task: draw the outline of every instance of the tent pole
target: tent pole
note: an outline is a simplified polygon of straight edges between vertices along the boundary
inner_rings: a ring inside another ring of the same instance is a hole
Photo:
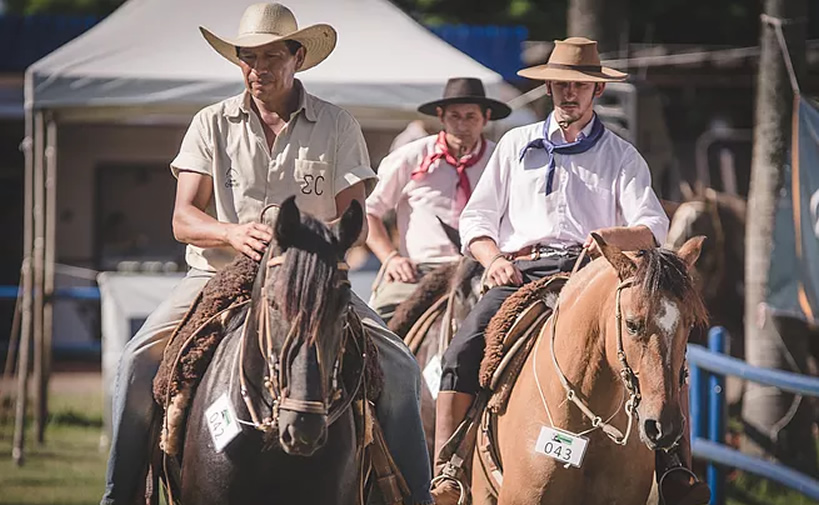
[[[32,284],[31,257],[33,242],[33,142],[33,110],[27,105],[25,112],[25,138],[22,145],[25,158],[24,197],[24,231],[23,258],[21,271],[23,291],[21,330],[18,359],[18,375],[15,417],[15,426],[13,440],[12,458],[17,466],[22,466],[24,459],[24,439],[30,338],[32,318]]]
[[[44,228],[44,136],[44,123],[43,112],[38,110],[34,116],[34,211],[33,216],[34,232],[33,255],[33,275],[34,279],[33,302],[34,386],[34,405],[36,441],[42,444],[45,422],[43,408],[43,376],[44,370],[43,319],[44,301],[43,290]]]
[[[44,288],[43,337],[43,385],[42,396],[44,425],[47,421],[49,411],[48,407],[49,387],[53,362],[52,358],[53,344],[53,320],[55,277],[56,220],[57,162],[57,127],[53,113],[49,112],[46,117],[45,184],[45,241],[44,264]]]

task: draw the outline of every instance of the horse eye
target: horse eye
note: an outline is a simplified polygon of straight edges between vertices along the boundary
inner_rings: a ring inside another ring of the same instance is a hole
[[[626,328],[628,333],[632,335],[636,335],[641,333],[642,327],[642,323],[636,320],[630,319],[626,319]]]

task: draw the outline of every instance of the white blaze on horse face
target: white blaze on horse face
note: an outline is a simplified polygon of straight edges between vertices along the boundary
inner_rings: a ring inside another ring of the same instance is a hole
[[[680,318],[680,311],[676,303],[672,302],[667,298],[663,297],[660,302],[659,307],[657,310],[656,324],[663,333],[666,338],[672,338],[675,334]]]

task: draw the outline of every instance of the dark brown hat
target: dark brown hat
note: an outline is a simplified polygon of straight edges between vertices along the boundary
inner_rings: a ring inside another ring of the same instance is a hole
[[[442,99],[429,102],[419,106],[418,111],[424,114],[432,116],[437,116],[437,107],[443,107],[450,104],[463,103],[472,103],[484,106],[491,110],[490,120],[496,120],[506,118],[511,112],[511,108],[504,103],[487,97],[481,80],[474,78],[450,78],[445,87]]]

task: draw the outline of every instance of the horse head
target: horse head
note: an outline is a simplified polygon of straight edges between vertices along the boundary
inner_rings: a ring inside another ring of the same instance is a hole
[[[363,225],[363,212],[359,203],[354,200],[336,224],[329,226],[307,215],[300,214],[293,197],[283,202],[274,226],[274,256],[268,264],[271,271],[264,289],[273,315],[267,333],[270,340],[268,360],[279,357],[267,380],[278,380],[278,433],[280,445],[288,454],[310,456],[326,443],[330,408],[342,395],[339,373],[347,333],[345,329],[351,292],[344,256],[359,236]]]
[[[685,423],[680,408],[685,349],[691,328],[706,323],[706,313],[701,296],[694,286],[690,272],[700,253],[704,237],[694,237],[684,243],[676,253],[665,249],[655,248],[628,255],[594,235],[605,259],[616,271],[616,280],[607,269],[610,282],[607,286],[614,286],[612,296],[605,297],[609,305],[601,313],[600,329],[604,332],[609,364],[613,370],[617,370],[636,407],[641,439],[651,450],[672,448],[682,437]],[[616,352],[611,351],[616,344]]]

